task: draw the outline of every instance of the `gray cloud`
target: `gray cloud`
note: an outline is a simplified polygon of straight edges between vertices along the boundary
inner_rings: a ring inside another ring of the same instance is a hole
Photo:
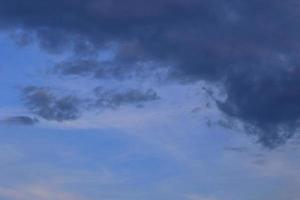
[[[29,126],[37,124],[39,121],[38,119],[27,116],[11,116],[13,117],[8,117],[4,119],[0,120],[0,124],[15,125],[24,125]]]
[[[178,81],[190,82],[202,80],[221,83],[227,96],[225,102],[218,102],[218,106],[226,115],[240,120],[246,124],[246,131],[257,136],[260,142],[266,146],[273,147],[283,143],[297,132],[300,111],[299,106],[300,99],[298,88],[300,80],[299,71],[299,42],[300,32],[299,25],[300,9],[299,2],[294,0],[255,0],[249,1],[231,0],[222,2],[214,0],[156,0],[152,1],[140,0],[55,0],[49,1],[29,0],[25,2],[21,0],[14,0],[8,1],[0,0],[0,27],[4,30],[20,28],[26,33],[31,33],[39,43],[41,47],[53,53],[58,53],[68,49],[85,56],[113,42],[118,46],[114,63],[128,63],[133,64],[150,62],[161,63],[160,67],[169,66],[169,79]],[[77,66],[62,69],[63,74],[90,75],[94,77],[98,74],[112,74],[117,71],[121,74],[125,73],[120,65],[107,71],[102,71],[92,65],[78,62]],[[43,110],[39,110],[31,104],[35,112],[47,117]],[[72,114],[66,118],[75,118],[77,112],[71,106]],[[63,102],[71,101],[68,97]],[[65,115],[63,110],[59,115]]]
[[[158,95],[154,90],[150,89],[146,91],[142,91],[134,89],[129,90],[121,92],[119,92],[111,90],[105,90],[101,87],[97,87],[99,88],[95,88],[94,92],[96,97],[94,104],[93,102],[93,107],[95,107],[99,109],[108,109],[106,108],[115,109],[120,107],[120,106],[133,104],[134,105],[138,106],[142,106],[142,104],[160,99]]]
[[[249,133],[258,135],[261,142],[270,147],[278,145],[286,141],[284,140],[291,137],[297,132],[299,124],[300,106],[299,102],[300,98],[299,91],[300,80],[297,71],[294,69],[289,70],[285,69],[273,69],[269,72],[262,72],[247,70],[233,74],[226,80],[227,96],[226,102],[219,103],[220,109],[230,116],[236,118],[243,120],[247,125],[246,129]],[[257,126],[260,129],[256,129]]]
[[[61,94],[61,92],[54,92],[54,90],[50,88],[44,87],[37,87],[31,86],[23,89],[23,98],[25,104],[31,112],[46,120],[62,122],[65,121],[75,120],[81,117],[82,112],[93,110],[97,110],[102,111],[107,109],[111,109],[115,110],[122,106],[131,105],[139,106],[139,107],[148,102],[154,101],[160,98],[154,90],[150,89],[145,91],[141,91],[136,89],[131,89],[121,92],[113,90],[108,90],[98,87],[93,90],[93,94],[88,98],[81,98],[73,94]]]
[[[23,90],[24,102],[31,112],[47,120],[61,121],[72,120],[76,119],[80,116],[80,112],[79,108],[78,108],[81,102],[76,96],[70,95],[59,97],[52,93],[49,88],[33,87],[27,87]]]
[[[131,78],[144,78],[147,76],[153,75],[153,67],[150,71],[149,63],[138,63],[122,62],[121,60],[115,61],[100,61],[96,59],[88,58],[80,58],[78,59],[74,59],[66,60],[55,65],[53,70],[54,74],[62,75],[66,76],[85,77],[89,77],[97,79],[108,79],[112,78],[120,80],[125,80]]]

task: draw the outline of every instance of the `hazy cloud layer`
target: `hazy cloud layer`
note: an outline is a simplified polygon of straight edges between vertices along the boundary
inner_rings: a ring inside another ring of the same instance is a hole
[[[300,14],[300,6],[298,1],[294,0],[281,1],[277,0],[250,1],[230,0],[221,2],[214,0],[156,0],[152,1],[140,0],[59,0],[46,1],[30,0],[26,1],[16,0],[6,1],[0,0],[0,27],[6,30],[18,28],[20,32],[20,40],[22,44],[28,42],[30,37],[37,40],[42,47],[50,52],[59,53],[66,49],[72,49],[74,53],[85,56],[112,43],[117,43],[115,62],[132,64],[152,62],[161,63],[160,67],[166,66],[170,67],[169,78],[180,81],[191,81],[206,80],[210,82],[221,82],[227,97],[225,102],[218,102],[220,109],[226,114],[242,121],[249,125],[248,132],[257,135],[262,143],[268,146],[275,146],[282,143],[297,131],[300,114],[299,75],[299,40],[300,30],[298,26]],[[73,101],[73,96],[65,99],[53,99],[50,94],[50,102],[42,105],[39,99],[28,103],[34,112],[47,119],[74,119],[79,115],[74,104],[68,106],[64,104]],[[94,64],[78,62],[70,68],[62,68],[63,74],[89,74],[93,76],[97,74],[112,74],[117,71],[123,73],[119,66],[104,72],[97,70]],[[54,108],[58,108],[58,112],[50,112]],[[41,105],[47,109],[38,109]],[[50,114],[44,114],[49,109]],[[139,67],[134,69],[139,72]],[[48,94],[38,94],[44,96]]]

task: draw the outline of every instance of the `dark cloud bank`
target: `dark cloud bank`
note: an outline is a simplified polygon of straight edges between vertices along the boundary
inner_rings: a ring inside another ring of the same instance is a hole
[[[300,113],[300,84],[299,55],[300,31],[299,27],[300,7],[300,2],[295,0],[253,0],[249,1],[233,0],[222,1],[210,0],[62,0],[26,0],[12,0],[8,1],[0,0],[0,27],[4,30],[21,30],[18,37],[19,42],[23,44],[31,40],[38,41],[41,47],[50,52],[58,53],[70,48],[76,55],[87,58],[92,53],[113,43],[118,45],[117,54],[112,64],[113,69],[102,70],[100,64],[89,61],[84,61],[66,64],[59,70],[62,75],[90,75],[94,77],[106,75],[113,77],[117,74],[124,74],[130,71],[138,71],[143,69],[134,67],[141,63],[158,63],[158,68],[163,68],[167,66],[169,71],[168,78],[182,82],[190,82],[202,80],[212,83],[220,83],[227,97],[225,101],[217,102],[218,106],[226,115],[240,120],[245,123],[248,133],[255,134],[264,145],[272,147],[283,143],[297,132]],[[73,104],[73,97],[66,97],[59,99],[42,93],[40,98],[30,94],[29,98],[36,100],[27,102],[32,111],[47,119],[72,119],[77,117],[78,112]],[[47,97],[51,100],[45,100],[60,111],[54,113],[52,107],[35,99]],[[133,94],[129,94],[134,99],[144,99]],[[120,63],[126,64],[124,68],[118,68]],[[108,106],[120,105],[118,100],[117,103]],[[99,104],[104,104],[102,99]]]

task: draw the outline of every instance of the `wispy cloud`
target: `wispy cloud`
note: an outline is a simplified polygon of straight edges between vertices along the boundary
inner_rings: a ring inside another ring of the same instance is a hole
[[[81,200],[84,198],[80,198],[77,194],[73,194],[69,192],[65,192],[58,189],[52,188],[50,187],[37,184],[38,185],[30,185],[15,187],[0,187],[0,195],[2,198],[14,200],[51,200],[55,199],[60,200]]]
[[[7,117],[1,120],[0,119],[0,124],[13,125],[25,125],[27,126],[34,125],[39,122],[38,119],[27,116],[14,116],[10,117]]]

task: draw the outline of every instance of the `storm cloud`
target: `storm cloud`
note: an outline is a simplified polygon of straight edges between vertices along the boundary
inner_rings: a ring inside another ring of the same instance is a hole
[[[203,80],[209,83],[220,83],[221,89],[225,91],[225,101],[217,101],[218,106],[226,115],[242,121],[249,133],[257,135],[261,143],[271,147],[280,144],[297,132],[300,114],[299,75],[299,47],[300,31],[299,27],[300,3],[295,0],[254,0],[250,1],[230,0],[226,1],[206,0],[156,0],[152,1],[140,0],[57,0],[47,1],[30,0],[26,1],[18,0],[5,1],[0,0],[0,26],[2,30],[9,31],[18,30],[22,41],[30,41],[24,36],[29,35],[44,49],[51,53],[58,53],[68,50],[83,57],[87,57],[97,51],[113,44],[117,46],[113,63],[126,63],[125,68],[115,65],[108,64],[108,68],[102,69],[97,62],[91,63],[81,60],[75,63],[68,63],[61,66],[60,73],[66,75],[88,75],[95,77],[105,74],[112,77],[115,72],[121,74],[125,73],[122,69],[127,69],[139,63],[157,63],[160,68],[168,68],[168,79],[180,82],[191,83]],[[77,118],[79,114],[73,97],[67,97],[60,99],[56,99],[49,94],[40,91],[36,92],[27,92],[29,98],[27,103],[33,112],[47,119],[58,119],[58,121]],[[140,71],[139,67],[133,67],[134,71]],[[100,105],[106,101],[100,98]],[[120,105],[120,101],[110,106]],[[45,102],[39,99],[50,99]],[[138,100],[136,95],[130,95]]]

